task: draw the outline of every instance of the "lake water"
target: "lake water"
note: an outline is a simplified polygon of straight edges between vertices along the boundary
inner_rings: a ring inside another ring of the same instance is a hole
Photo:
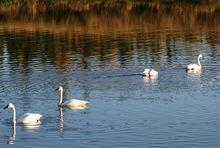
[[[3,110],[4,106],[10,102],[14,103],[17,110],[17,117],[26,112],[38,112],[43,115],[41,125],[37,127],[26,127],[22,125],[17,125],[15,138],[13,142],[15,147],[33,148],[38,147],[75,147],[79,148],[84,147],[92,148],[103,147],[130,147],[134,148],[151,147],[205,147],[220,147],[220,141],[220,28],[219,23],[220,17],[217,13],[210,18],[207,16],[203,18],[199,17],[199,21],[190,19],[183,22],[179,21],[185,19],[168,16],[162,16],[159,22],[158,17],[146,16],[126,18],[102,18],[92,17],[86,22],[46,22],[42,21],[36,22],[1,22],[0,27],[0,126],[0,147],[9,147],[8,140],[13,134],[11,124],[12,110]],[[86,100],[90,102],[89,107],[84,110],[73,110],[65,108],[58,108],[59,93],[55,89],[62,84],[64,88],[64,100],[75,98]],[[203,54],[201,61],[203,68],[200,74],[192,74],[186,73],[185,68],[188,63],[196,63],[199,53]],[[159,72],[159,77],[155,79],[147,79],[140,75],[145,68],[153,68]]]

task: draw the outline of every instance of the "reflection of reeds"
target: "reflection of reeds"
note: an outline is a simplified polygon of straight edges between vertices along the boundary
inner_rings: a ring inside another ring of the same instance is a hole
[[[150,32],[153,30],[157,29],[162,32],[159,34],[161,37],[166,33],[172,35],[174,31],[181,30],[187,36],[192,33],[193,34],[199,34],[203,30],[219,30],[220,18],[219,13],[207,14],[203,14],[195,12],[191,12],[189,16],[188,12],[184,15],[165,13],[156,14],[149,12],[150,13],[138,14],[129,14],[120,16],[98,15],[90,14],[82,16],[83,15],[77,15],[69,16],[69,18],[61,19],[58,21],[55,19],[48,20],[46,21],[42,18],[38,18],[38,20],[34,20],[30,21],[29,20],[11,21],[0,22],[0,29],[7,31],[14,31],[12,32],[21,31],[33,32],[37,31],[44,32],[48,32],[59,35],[68,35],[70,38],[74,32],[79,32],[83,34],[97,35],[112,34],[116,35],[125,32],[129,34],[127,35],[133,36],[133,29],[136,32]],[[193,32],[190,31],[193,30]]]
[[[113,27],[111,26],[102,19],[103,22],[101,26],[95,27],[91,25],[81,26],[77,24],[67,24],[63,23],[59,24],[48,24],[44,22],[39,22],[39,25],[35,26],[34,23],[12,23],[1,24],[0,27],[4,29],[4,35],[0,36],[0,46],[7,45],[9,61],[13,61],[15,60],[19,67],[26,68],[32,59],[37,59],[43,63],[46,63],[50,62],[61,66],[65,65],[69,70],[77,68],[77,66],[81,68],[88,67],[88,58],[94,59],[99,65],[102,60],[102,64],[114,62],[123,64],[124,55],[128,55],[126,58],[132,61],[132,53],[134,49],[134,43],[137,42],[136,47],[138,49],[148,49],[153,55],[159,52],[163,55],[166,55],[175,50],[175,46],[171,46],[174,42],[180,39],[185,43],[189,42],[192,43],[197,43],[201,41],[201,38],[205,37],[207,42],[214,46],[219,43],[219,39],[215,39],[220,36],[219,32],[220,28],[204,25],[201,33],[201,28],[197,28],[196,24],[186,31],[183,26],[179,25],[173,20],[171,24],[167,24],[165,20],[162,20],[156,28],[154,23],[140,22],[126,23],[127,20],[124,22],[117,18],[112,20],[114,25]],[[95,17],[92,21],[99,22],[100,20]],[[142,56],[142,53],[137,50],[137,55]],[[208,30],[213,29],[216,31],[214,35],[212,31]],[[4,50],[0,50],[1,56],[4,53],[1,53]],[[159,57],[151,57],[157,59]],[[142,23],[139,25],[135,23]],[[166,27],[162,28],[164,24]],[[151,42],[144,42],[149,40]]]
[[[197,43],[201,41],[201,38],[205,38],[210,45],[215,46],[220,41],[218,40],[220,29],[220,18],[217,5],[211,7],[202,5],[191,5],[185,4],[184,6],[175,4],[176,7],[181,7],[178,13],[170,13],[176,8],[171,8],[170,6],[164,7],[163,3],[149,2],[147,7],[146,3],[132,4],[125,9],[129,9],[120,15],[99,14],[91,13],[72,13],[55,17],[51,16],[46,20],[44,16],[31,19],[27,16],[14,21],[10,20],[0,22],[0,28],[4,35],[0,36],[0,49],[2,49],[6,43],[10,60],[17,59],[19,66],[27,66],[29,59],[38,58],[43,62],[53,61],[58,65],[67,65],[69,69],[74,69],[76,64],[81,64],[82,67],[86,67],[88,57],[98,61],[109,60],[105,63],[111,63],[108,61],[121,61],[123,64],[123,55],[127,55],[131,58],[133,57],[129,54],[132,52],[134,40],[140,43],[136,45],[138,49],[150,48],[149,49],[156,53],[159,51],[164,54],[168,54],[170,43],[180,39],[185,43]],[[148,41],[150,38],[150,42],[144,44],[143,41]],[[42,55],[35,54],[37,53],[42,53]],[[36,16],[38,12],[34,12]],[[168,47],[164,49],[164,45]],[[215,31],[213,35],[213,30]]]

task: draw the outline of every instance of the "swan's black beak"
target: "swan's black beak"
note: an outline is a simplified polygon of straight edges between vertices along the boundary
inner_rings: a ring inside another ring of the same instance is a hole
[[[7,109],[9,105],[7,105],[3,108],[6,109]]]
[[[56,91],[59,90],[59,87],[55,89]]]

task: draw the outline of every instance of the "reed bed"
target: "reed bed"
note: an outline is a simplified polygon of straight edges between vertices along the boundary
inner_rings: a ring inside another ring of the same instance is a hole
[[[94,13],[92,14],[97,14],[118,15],[122,15],[130,13],[142,13],[146,12],[161,13],[167,12],[165,13],[187,13],[190,11],[197,11],[200,13],[211,13],[214,11],[220,11],[220,0],[0,0],[0,19],[7,19],[11,18],[11,19],[23,17],[27,18],[50,17],[56,17],[56,18],[68,16],[74,14],[80,14],[84,15]]]

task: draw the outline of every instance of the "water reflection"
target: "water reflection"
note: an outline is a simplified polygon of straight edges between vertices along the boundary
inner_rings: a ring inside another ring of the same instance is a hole
[[[16,124],[14,124],[16,123],[12,124],[12,134],[8,139],[7,144],[14,144],[16,135]]]
[[[37,129],[39,129],[41,125],[41,122],[37,123],[39,124],[33,125],[26,125],[25,123],[24,127],[27,131],[31,131]]]
[[[60,125],[59,123],[59,129],[60,133],[63,133],[64,127],[64,117],[63,108],[61,107],[59,107],[59,119],[60,123],[59,121]]]
[[[101,46],[103,45],[90,44],[87,42],[96,42],[100,40],[98,35],[90,38],[84,37],[84,38],[79,35],[75,36],[74,41],[75,39],[79,43],[73,42],[79,45],[73,45],[73,48],[64,47],[70,43],[66,43],[63,47],[56,43],[63,41],[58,41],[59,37],[53,36],[48,37],[47,34],[40,34],[36,38],[32,35],[31,39],[24,36],[22,41],[19,39],[9,37],[10,43],[6,43],[11,45],[6,50],[3,50],[3,54],[8,53],[8,57],[5,57],[9,63],[14,63],[12,67],[4,66],[8,68],[10,72],[22,72],[23,74],[33,72],[33,69],[39,65],[46,64],[50,68],[54,63],[59,69],[63,68],[69,71],[76,70],[86,69],[115,68],[125,67],[133,65],[144,65],[145,62],[151,64],[155,64],[159,63],[163,64],[166,63],[167,55],[166,47],[146,47],[150,45],[139,45],[136,50],[136,54],[135,55],[139,58],[135,58],[132,54],[134,54],[132,45],[130,41],[121,40],[120,34],[115,38],[108,41],[104,38],[101,38],[102,44],[106,42],[108,43],[105,48]],[[46,40],[41,36],[45,36],[45,38],[54,38],[54,41],[50,42],[40,43],[41,42],[36,40],[39,38],[43,38],[40,40]],[[140,34],[138,38],[151,38],[146,34]],[[172,65],[172,58],[176,57],[175,51],[169,59]],[[19,42],[25,43],[24,47],[19,47]],[[163,50],[158,57],[157,55],[159,50]],[[39,43],[30,43],[30,39]],[[36,69],[39,71],[45,71],[48,69]],[[138,39],[140,43],[146,39]],[[37,46],[43,45],[45,44],[45,46],[41,48]],[[54,43],[53,47],[50,46]],[[117,40],[113,42],[111,40]],[[173,46],[172,50],[175,50]],[[7,33],[5,36],[7,37]]]
[[[153,86],[157,85],[158,81],[157,78],[159,77],[148,77],[142,76],[142,78],[146,86]]]
[[[207,20],[207,16],[202,15],[193,19],[187,19],[188,15],[183,18],[180,16],[173,16],[168,13],[163,15],[148,13],[144,13],[140,15],[129,15],[126,17],[112,17],[109,23],[109,17],[105,16],[95,16],[89,15],[85,25],[78,23],[62,21],[58,23],[40,21],[38,26],[30,22],[0,23],[0,30],[3,30],[0,35],[0,54],[2,58],[0,58],[1,64],[8,60],[8,63],[14,63],[12,67],[7,67],[12,71],[27,73],[34,70],[28,66],[33,67],[42,64],[47,64],[49,68],[54,65],[61,69],[63,68],[69,71],[87,69],[113,68],[115,69],[132,65],[134,66],[145,63],[150,64],[164,64],[169,62],[170,66],[174,65],[173,61],[176,59],[180,51],[177,51],[176,48],[183,47],[188,49],[192,48],[192,52],[181,51],[183,55],[191,57],[196,54],[196,47],[201,48],[201,44],[207,43],[212,53],[216,52],[219,42],[220,32],[214,30],[219,30],[220,14],[214,14],[212,20]],[[202,31],[197,26],[201,25],[198,19],[202,22]],[[183,23],[176,23],[178,18]],[[195,13],[195,16],[200,15]],[[151,31],[156,29],[158,31]]]
[[[187,74],[187,78],[190,83],[189,84],[191,88],[192,89],[196,89],[194,90],[201,88],[201,82],[202,74],[202,70],[198,71],[188,71]]]
[[[73,140],[76,147],[96,147],[102,145],[112,147],[120,145],[138,147],[149,146],[160,143],[161,147],[170,146],[174,143],[186,145],[192,145],[192,138],[198,146],[205,139],[209,144],[213,142],[219,144],[217,137],[219,131],[213,132],[213,129],[218,129],[215,118],[218,111],[219,85],[216,80],[219,80],[219,45],[220,41],[219,23],[219,13],[213,16],[216,22],[208,22],[201,16],[200,23],[190,19],[180,23],[181,18],[160,13],[162,15],[146,14],[139,16],[130,16],[123,19],[117,17],[107,23],[107,18],[100,20],[91,16],[86,20],[84,25],[80,24],[60,22],[60,24],[45,22],[39,22],[38,28],[29,22],[18,22],[14,24],[0,24],[0,77],[1,89],[0,94],[10,96],[18,105],[22,112],[29,110],[41,110],[49,122],[43,122],[42,127],[24,127],[23,131],[17,131],[23,145],[30,144],[38,146],[53,147],[73,144]],[[65,123],[64,122],[64,108],[56,108],[56,97],[51,89],[60,84],[64,85],[67,91],[65,99],[71,96],[91,101],[92,105],[89,109],[90,114],[65,114]],[[200,51],[206,54],[210,64],[204,63],[204,71],[200,73],[186,73],[183,68],[194,59]],[[140,73],[144,68],[151,66],[158,70],[160,75],[157,79],[142,77]],[[177,139],[170,137],[168,126],[171,121],[177,125],[172,128],[172,133]],[[15,133],[11,139],[12,143],[15,139]],[[36,132],[36,128],[40,128],[40,132]],[[62,137],[57,136],[60,132]],[[85,141],[92,141],[86,144]],[[207,129],[202,131],[197,129]]]

